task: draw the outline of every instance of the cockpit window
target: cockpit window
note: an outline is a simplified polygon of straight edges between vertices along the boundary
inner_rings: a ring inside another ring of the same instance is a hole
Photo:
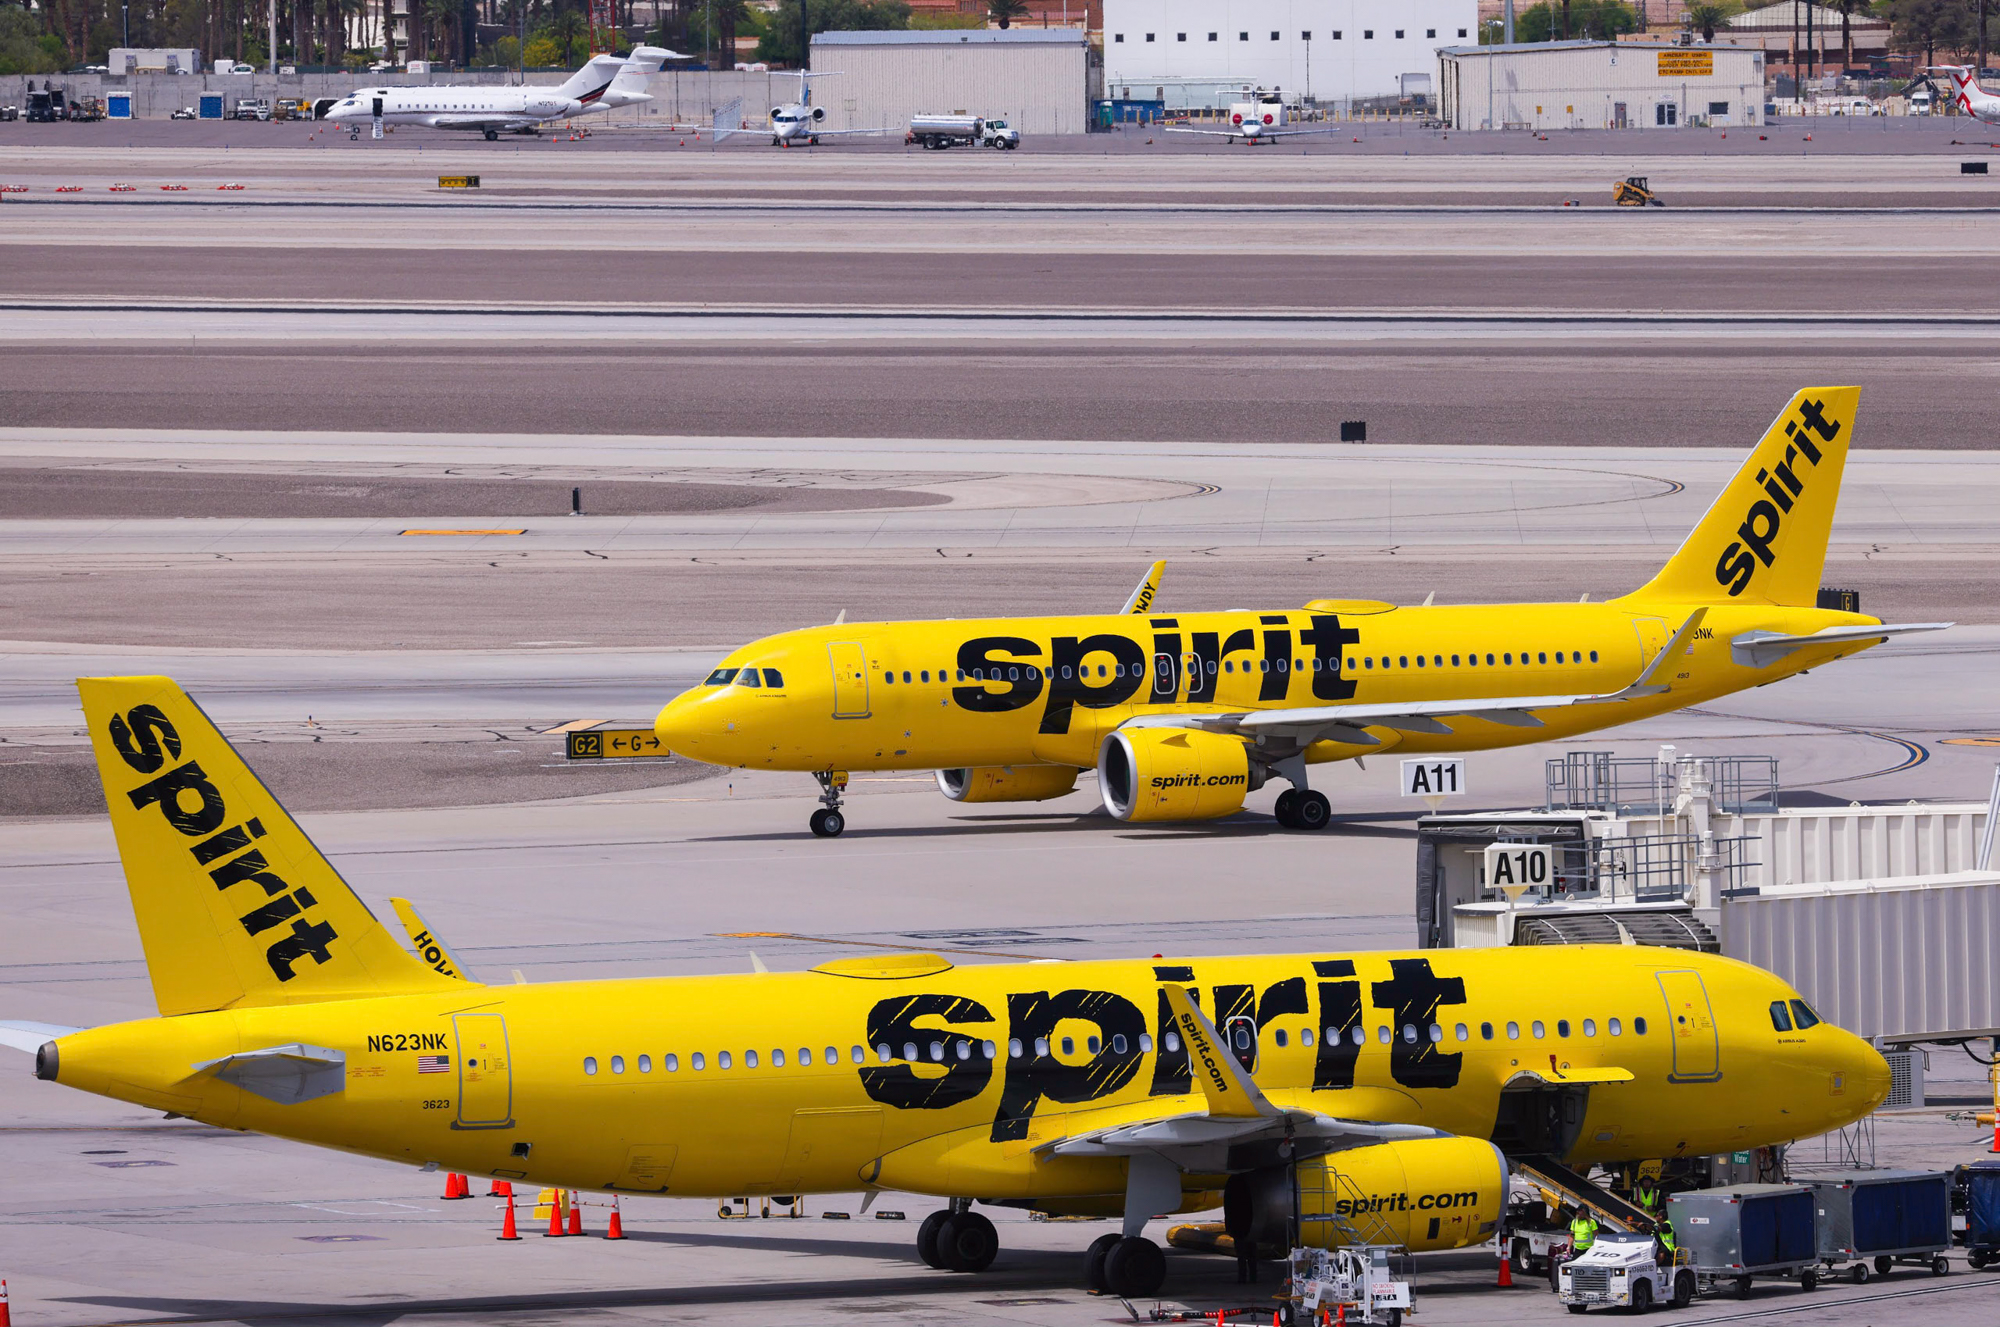
[[[737,678],[737,685],[754,688],[762,686],[758,668],[743,668]]]
[[[1776,1031],[1785,1032],[1792,1030],[1792,1022],[1787,1010],[1786,1001],[1780,1000],[1771,1003],[1769,1009],[1771,1020]]]
[[[708,676],[704,685],[713,686],[726,685],[735,678],[739,670],[732,668],[718,668]]]
[[[1817,1025],[1823,1020],[1801,999],[1791,999],[1790,1006],[1797,1030],[1805,1030]]]
[[[784,686],[783,676],[779,670],[766,668],[763,672],[764,687],[776,689]]]

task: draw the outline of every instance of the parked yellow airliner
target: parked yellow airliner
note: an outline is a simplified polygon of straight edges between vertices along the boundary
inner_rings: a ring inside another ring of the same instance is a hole
[[[824,837],[841,833],[840,793],[849,770],[936,769],[945,795],[966,802],[1041,800],[1070,793],[1079,772],[1096,768],[1103,807],[1119,821],[1167,821],[1228,816],[1273,775],[1291,783],[1274,807],[1281,825],[1318,830],[1332,814],[1328,798],[1307,786],[1307,765],[1395,751],[1411,754],[1474,751],[1560,738],[1633,721],[1780,679],[1865,649],[1889,635],[1950,624],[1883,626],[1877,618],[1817,607],[1818,589],[1860,389],[1834,386],[1798,392],[1678,551],[1646,586],[1610,602],[1407,607],[1354,599],[1316,599],[1301,610],[1168,614],[1152,609],[1158,565],[1123,615],[829,625],[771,636],[733,651],[703,683],[666,704],[655,732],[672,751],[719,765],[814,772],[823,790],[811,829]]]
[[[1794,990],[1769,973],[1719,957],[1633,945],[956,966],[931,954],[847,958],[797,973],[487,986],[471,981],[405,904],[422,958],[399,946],[187,696],[165,677],[80,680],[79,687],[161,1017],[87,1029],[0,1023],[0,1043],[35,1052],[37,1077],[183,1117],[418,1165],[581,1189],[688,1196],[910,1191],[950,1200],[919,1228],[918,1249],[932,1266],[976,1272],[996,1256],[995,1228],[972,1202],[1124,1218],[1089,1249],[1086,1278],[1123,1295],[1157,1291],[1165,1257],[1142,1233],[1154,1216],[1221,1206],[1238,1238],[1456,1249],[1492,1238],[1506,1198],[1506,1152],[1546,1154],[1577,1164],[1712,1154],[1786,1142],[1851,1124],[1885,1099],[1890,1071],[1868,1044],[1816,1018]]]

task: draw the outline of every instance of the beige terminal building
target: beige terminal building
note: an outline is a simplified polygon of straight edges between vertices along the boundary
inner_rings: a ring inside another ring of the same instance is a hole
[[[1575,41],[1549,43],[1452,47],[1440,50],[1437,92],[1441,118],[1455,130],[1522,129],[1530,130],[1757,126],[1763,122],[1765,53],[1753,47],[1672,44],[1666,41]]]

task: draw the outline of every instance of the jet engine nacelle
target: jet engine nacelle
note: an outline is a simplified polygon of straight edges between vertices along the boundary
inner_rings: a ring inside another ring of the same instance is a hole
[[[1239,811],[1251,786],[1247,747],[1241,740],[1197,730],[1141,727],[1118,730],[1107,737],[1100,748],[1098,770],[1102,803],[1115,819],[1131,822],[1170,821],[1215,818]]]
[[[823,122],[826,117],[826,111],[824,107],[816,106],[810,107],[810,118],[816,123]]]
[[[1019,765],[938,770],[936,776],[940,791],[951,800],[965,803],[1038,801],[1062,796],[1072,792],[1079,770],[1069,766],[1043,765]]]
[[[1458,1249],[1491,1240],[1501,1217],[1507,1189],[1507,1166],[1499,1148],[1480,1138],[1442,1137],[1379,1144],[1329,1154],[1288,1167],[1276,1166],[1231,1176],[1224,1194],[1225,1227],[1235,1239],[1250,1238],[1266,1249],[1283,1249],[1293,1205],[1292,1183],[1296,1172],[1298,1210],[1303,1219],[1299,1240],[1305,1244],[1329,1249],[1348,1243],[1403,1245],[1413,1252]]]

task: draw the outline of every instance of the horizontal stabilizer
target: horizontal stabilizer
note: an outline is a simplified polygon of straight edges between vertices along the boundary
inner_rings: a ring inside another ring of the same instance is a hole
[[[276,1104],[298,1104],[343,1091],[345,1080],[345,1054],[339,1050],[294,1043],[243,1052],[193,1065],[196,1074],[206,1073]]]
[[[1894,635],[1946,629],[1955,623],[1919,623],[1830,627],[1814,633],[1795,635],[1766,631],[1749,631],[1731,638],[1732,659],[1740,665],[1759,669],[1778,662],[1796,650],[1813,646],[1885,639]]]
[[[0,1022],[0,1045],[33,1054],[46,1043],[82,1030],[78,1028],[37,1022],[17,1021]]]

